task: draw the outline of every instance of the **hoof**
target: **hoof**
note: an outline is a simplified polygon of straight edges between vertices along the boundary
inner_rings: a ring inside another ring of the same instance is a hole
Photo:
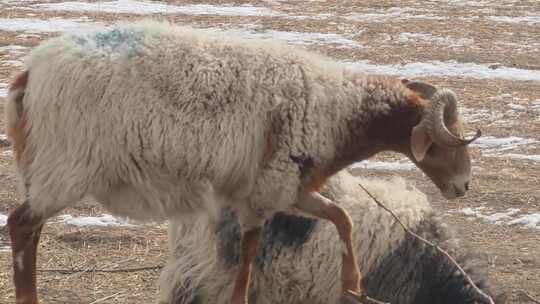
[[[390,303],[379,301],[371,298],[364,294],[360,294],[354,291],[350,290],[348,290],[340,299],[339,304],[390,304]]]

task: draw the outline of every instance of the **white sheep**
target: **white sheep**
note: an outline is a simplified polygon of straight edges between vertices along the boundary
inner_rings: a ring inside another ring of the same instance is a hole
[[[392,180],[372,179],[354,177],[345,170],[330,178],[322,193],[347,210],[354,221],[354,238],[359,267],[363,275],[363,288],[370,296],[396,304],[454,304],[483,303],[454,265],[445,256],[405,234],[401,226],[385,211],[377,206],[358,185],[359,182],[396,213],[411,230],[438,244],[454,255],[476,283],[489,294],[494,295],[494,289],[490,288],[486,278],[487,264],[483,257],[469,253],[429,205],[425,195],[398,178]],[[285,303],[292,304],[308,303],[313,304],[337,303],[340,296],[339,275],[340,271],[339,258],[342,248],[335,245],[337,241],[333,227],[328,223],[278,212],[264,227],[253,273],[253,288],[250,293],[250,303],[257,304]],[[238,265],[238,246],[240,235],[240,227],[234,213],[227,209],[217,219],[206,216],[192,221],[172,221],[169,230],[169,244],[172,256],[160,276],[160,304],[221,304],[226,302],[222,295],[229,293],[232,287],[229,275]],[[500,294],[495,300],[496,304],[504,303],[504,295]]]
[[[360,274],[354,262],[351,234],[352,224],[346,212],[316,192],[326,179],[353,162],[362,160],[382,151],[392,150],[407,155],[429,176],[447,198],[462,196],[468,188],[471,173],[467,145],[471,140],[463,140],[456,107],[456,96],[450,91],[419,82],[402,82],[397,79],[368,76],[348,70],[328,59],[278,43],[240,39],[206,31],[176,27],[169,24],[145,22],[72,32],[47,41],[31,52],[24,72],[17,76],[9,89],[6,110],[7,133],[13,144],[25,202],[11,214],[8,220],[13,248],[15,290],[18,303],[37,303],[35,276],[35,254],[41,228],[45,220],[90,194],[112,213],[140,220],[154,220],[191,217],[196,213],[213,213],[228,205],[238,213],[242,228],[242,262],[237,274],[231,304],[247,303],[250,270],[262,224],[276,212],[297,209],[313,216],[333,221],[348,251],[342,258],[342,294],[370,302],[359,288]]]

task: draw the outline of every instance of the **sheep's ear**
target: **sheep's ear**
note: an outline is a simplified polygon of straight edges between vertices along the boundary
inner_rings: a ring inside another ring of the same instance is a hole
[[[424,126],[420,124],[414,127],[411,134],[411,138],[410,142],[411,146],[411,151],[413,155],[417,162],[421,162],[424,158],[429,148],[433,142],[429,136]]]
[[[430,99],[434,95],[437,90],[437,88],[429,83],[416,81],[410,81],[406,79],[405,79],[401,82],[408,88],[416,92],[424,99]]]

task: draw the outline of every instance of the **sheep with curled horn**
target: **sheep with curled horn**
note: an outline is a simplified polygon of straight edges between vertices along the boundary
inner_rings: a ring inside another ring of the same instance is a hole
[[[405,234],[403,230],[387,212],[380,208],[358,186],[359,182],[396,213],[409,229],[436,243],[453,255],[481,289],[495,299],[496,304],[505,303],[505,296],[489,282],[487,259],[464,248],[451,227],[447,226],[430,206],[425,195],[399,178],[389,180],[354,177],[346,171],[341,171],[329,180],[322,193],[348,211],[354,224],[353,236],[359,269],[363,274],[363,288],[370,296],[395,304],[487,304],[457,270],[456,266],[438,251]],[[340,269],[339,258],[343,248],[336,245],[337,238],[331,225],[325,222],[294,215],[278,213],[264,226],[259,249],[254,265],[250,303],[259,304],[285,303],[292,304],[320,304],[339,303],[340,294],[339,277]],[[240,235],[239,223],[233,211],[224,209],[219,218],[204,217],[188,222],[173,221],[169,228],[170,259],[163,270],[160,279],[160,304],[218,304],[225,303],[220,295],[228,292],[232,287],[228,276],[238,266],[239,254],[237,247]]]
[[[453,92],[417,82],[401,83],[398,79],[370,76],[348,70],[338,63],[300,49],[273,42],[241,39],[209,31],[177,27],[165,23],[145,22],[94,28],[67,33],[43,43],[31,52],[24,71],[11,84],[5,106],[7,133],[13,143],[24,203],[10,214],[8,224],[12,241],[15,294],[18,303],[38,303],[36,284],[36,251],[41,229],[46,220],[90,194],[112,213],[140,220],[186,219],[198,213],[213,213],[227,206],[236,211],[242,228],[241,264],[234,278],[235,287],[228,297],[231,304],[246,304],[251,270],[262,226],[276,212],[295,209],[332,222],[347,249],[342,258],[342,291],[344,297],[356,297],[358,302],[373,303],[360,288],[361,275],[356,266],[351,235],[352,223],[346,211],[317,192],[327,179],[350,164],[383,151],[397,151],[413,159],[449,199],[464,195],[469,186],[471,172],[466,140],[462,139]]]

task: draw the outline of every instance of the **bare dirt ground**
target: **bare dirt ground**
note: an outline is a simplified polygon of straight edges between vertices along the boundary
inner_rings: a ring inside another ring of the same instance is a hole
[[[306,47],[340,60],[349,61],[368,60],[374,64],[392,64],[434,61],[472,62],[482,64],[498,63],[502,66],[531,70],[540,70],[540,22],[507,22],[493,21],[490,16],[540,16],[540,2],[536,1],[384,1],[204,1],[209,4],[249,4],[259,7],[265,7],[290,15],[303,17],[264,16],[172,15],[156,14],[151,17],[199,27],[240,28],[248,26],[256,31],[271,30],[278,31],[332,33],[344,35],[364,48],[346,48],[330,44],[313,44]],[[155,269],[127,272],[115,272],[121,269],[162,265],[167,257],[165,224],[151,224],[142,226],[115,228],[84,228],[54,224],[45,226],[39,250],[39,287],[43,303],[154,303],[159,271]],[[402,175],[428,194],[432,203],[457,230],[459,235],[467,245],[486,255],[489,260],[492,281],[509,294],[509,303],[530,303],[523,290],[540,300],[540,230],[514,226],[489,224],[454,211],[462,208],[485,206],[498,212],[517,207],[523,212],[540,212],[540,162],[486,156],[482,150],[473,148],[475,175],[472,189],[465,198],[450,202],[443,200],[433,185],[419,171],[381,172],[355,169],[355,174],[382,176]],[[515,136],[540,140],[540,112],[531,110],[531,102],[540,99],[540,82],[439,76],[418,78],[452,88],[461,97],[461,106],[473,113],[480,111],[501,114],[468,123],[470,130],[481,128],[486,135],[501,137]],[[86,16],[97,22],[138,19],[140,15],[99,12],[64,12],[26,9],[29,5],[46,1],[0,1],[0,18],[77,18]],[[5,214],[20,202],[11,157],[0,153],[0,214]],[[11,257],[9,251],[0,251],[0,303],[13,303],[13,287],[11,281]],[[0,31],[0,47],[12,44],[31,47],[55,33],[20,36],[22,32]],[[0,51],[0,81],[6,83],[18,67],[1,62],[16,59],[13,54]],[[459,46],[441,40],[425,39],[402,39],[401,33],[428,33],[433,37],[441,37],[472,42]],[[87,201],[64,213],[93,215],[106,212],[91,201]],[[399,7],[401,13],[386,19],[381,15],[366,19],[350,17],[375,11],[390,11]],[[525,111],[508,111],[508,100],[515,97]],[[540,154],[540,146],[521,147],[523,154]],[[9,242],[4,228],[0,233],[0,245]],[[379,161],[398,159],[395,155],[386,154],[378,157]],[[196,1],[166,1],[170,4],[183,5]]]

